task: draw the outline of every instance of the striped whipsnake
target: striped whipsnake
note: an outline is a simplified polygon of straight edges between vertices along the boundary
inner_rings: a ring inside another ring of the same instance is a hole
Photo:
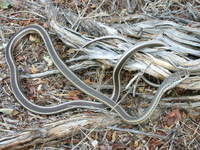
[[[185,79],[189,76],[189,72],[185,70],[181,70],[171,75],[167,78],[164,81],[160,86],[152,101],[149,106],[143,114],[139,116],[134,117],[125,112],[123,108],[119,105],[118,105],[116,101],[119,97],[121,87],[120,80],[120,72],[122,68],[128,59],[131,55],[140,50],[147,47],[166,46],[163,42],[155,40],[144,42],[134,45],[134,47],[127,51],[121,56],[116,65],[114,69],[113,74],[114,89],[111,98],[109,98],[102,94],[96,91],[87,85],[82,81],[72,72],[68,68],[59,57],[56,52],[48,34],[47,33],[44,28],[38,25],[30,25],[25,27],[19,31],[12,37],[7,46],[6,51],[6,58],[8,65],[10,69],[10,74],[11,86],[14,94],[19,103],[27,109],[35,113],[42,114],[53,114],[65,111],[71,109],[80,107],[84,108],[93,107],[97,108],[101,108],[105,105],[109,107],[117,113],[122,119],[128,123],[133,124],[138,124],[143,122],[147,120],[151,115],[155,109],[161,97],[165,91],[175,86]],[[13,54],[13,50],[21,38],[30,33],[35,33],[35,32],[39,33],[42,38],[53,61],[56,66],[65,77],[75,86],[83,92],[97,100],[102,103],[100,103],[81,100],[72,101],[57,105],[53,106],[40,106],[30,102],[20,88],[19,83],[18,71],[14,61]]]

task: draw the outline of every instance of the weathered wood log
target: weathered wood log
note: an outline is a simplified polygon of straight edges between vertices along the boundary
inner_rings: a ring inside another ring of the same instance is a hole
[[[89,114],[78,114],[64,120],[60,120],[55,122],[51,122],[47,124],[44,124],[42,127],[38,128],[29,128],[18,132],[18,131],[13,132],[13,136],[5,137],[0,139],[0,150],[7,150],[7,149],[11,150],[15,150],[27,148],[31,147],[35,145],[44,145],[49,142],[56,139],[60,138],[69,137],[70,135],[74,135],[77,134],[80,128],[84,128],[91,129],[91,132],[92,131],[98,128],[104,128],[108,126],[111,126],[117,123],[121,123],[120,118],[118,118],[112,115],[99,114],[95,113],[91,113]]]

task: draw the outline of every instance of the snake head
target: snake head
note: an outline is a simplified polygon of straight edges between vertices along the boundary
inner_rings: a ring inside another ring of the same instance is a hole
[[[174,87],[190,76],[190,71],[186,70],[178,70],[178,71],[174,73],[164,80],[166,81],[165,84],[166,82],[170,83],[169,87],[173,88]]]

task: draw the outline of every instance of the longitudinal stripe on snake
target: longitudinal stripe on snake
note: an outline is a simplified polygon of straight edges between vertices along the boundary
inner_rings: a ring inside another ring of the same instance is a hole
[[[165,91],[175,86],[185,79],[189,76],[189,72],[185,70],[181,70],[171,75],[167,78],[163,82],[158,89],[152,101],[149,106],[143,114],[139,116],[131,116],[116,102],[119,96],[120,91],[121,87],[120,80],[120,72],[122,68],[128,59],[131,55],[140,50],[147,47],[166,46],[163,42],[155,40],[144,42],[134,45],[134,47],[124,53],[118,61],[114,69],[113,73],[114,89],[111,98],[107,97],[101,93],[93,89],[87,85],[76,76],[63,62],[57,54],[51,41],[49,36],[43,27],[36,25],[29,25],[19,31],[12,37],[7,46],[6,51],[6,58],[8,65],[10,69],[10,74],[11,86],[14,94],[19,103],[29,110],[35,113],[42,114],[53,114],[65,111],[71,109],[80,107],[85,108],[91,107],[96,108],[100,108],[104,107],[101,103],[109,107],[113,110],[125,121],[132,124],[138,124],[143,122],[147,120],[151,115],[155,109],[161,97]],[[97,100],[102,103],[93,102],[90,102],[82,100],[72,101],[57,105],[53,106],[40,106],[30,102],[20,88],[19,83],[18,71],[14,61],[13,54],[13,50],[21,38],[30,33],[35,33],[35,32],[40,34],[55,65],[66,78],[75,86],[83,92]]]

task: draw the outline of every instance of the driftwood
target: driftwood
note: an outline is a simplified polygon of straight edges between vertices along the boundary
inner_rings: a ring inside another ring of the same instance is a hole
[[[50,23],[51,26],[60,37],[63,42],[72,47],[77,51],[84,52],[86,55],[75,58],[68,61],[69,62],[85,60],[95,60],[99,61],[109,68],[114,66],[117,60],[123,53],[125,51],[131,48],[135,43],[140,41],[136,38],[137,39],[132,38],[128,39],[124,36],[127,42],[118,39],[123,36],[118,33],[121,32],[128,37],[128,33],[123,32],[124,30],[128,30],[134,34],[134,31],[142,28],[143,34],[138,37],[141,40],[146,40],[157,39],[161,40],[165,42],[169,45],[169,48],[149,48],[141,50],[144,54],[140,53],[136,53],[134,58],[135,60],[130,61],[125,65],[124,69],[131,71],[139,70],[144,71],[149,74],[158,78],[163,79],[169,75],[171,71],[174,71],[180,69],[186,69],[191,70],[192,73],[197,72],[200,68],[200,59],[193,60],[187,56],[188,54],[198,57],[200,56],[198,49],[200,46],[200,40],[191,35],[186,34],[180,31],[188,32],[192,32],[194,34],[200,35],[199,28],[190,28],[185,26],[181,26],[173,22],[168,21],[152,20],[141,22],[132,26],[118,24],[110,27],[105,25],[101,23],[86,19],[78,20],[73,13],[68,13],[71,15],[65,15],[70,22],[80,21],[80,25],[82,28],[86,26],[96,28],[97,32],[103,30],[105,35],[115,35],[115,38],[110,38],[110,42],[105,37],[106,41],[100,40],[95,40],[95,42],[90,42],[94,40],[73,30],[72,30],[58,23],[61,16],[59,14],[60,10],[55,8],[50,7],[49,11]],[[198,75],[191,78],[189,78],[179,85],[179,87],[187,89],[200,89],[200,78]],[[91,29],[84,28],[90,34]],[[97,36],[99,34],[94,34]],[[86,47],[83,45],[88,45]],[[159,26],[159,28],[155,27]],[[186,56],[184,56],[186,52]]]
[[[44,147],[53,141],[60,138],[64,138],[72,136],[74,136],[81,130],[79,129],[85,128],[89,129],[93,131],[100,128],[104,129],[105,127],[115,125],[113,124],[119,123],[121,122],[119,118],[114,117],[111,115],[107,115],[105,118],[105,115],[101,114],[89,113],[91,114],[81,114],[75,115],[67,119],[48,123],[40,127],[30,128],[24,130],[18,131],[13,131],[10,136],[6,137],[1,137],[0,140],[0,150],[8,150],[6,149],[13,150],[24,149],[24,148],[28,149],[33,147],[36,145],[41,145],[41,147]]]

